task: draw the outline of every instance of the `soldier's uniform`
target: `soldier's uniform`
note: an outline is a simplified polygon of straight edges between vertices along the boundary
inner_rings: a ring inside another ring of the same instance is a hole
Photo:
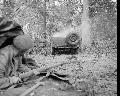
[[[21,28],[18,24],[11,21],[7,21],[6,19],[2,18],[0,18],[0,46],[2,46],[0,50],[0,90],[1,90],[10,86],[10,84],[11,86],[10,77],[15,76],[19,75],[18,74],[18,72],[23,72],[30,71],[30,68],[29,68],[22,64],[22,55],[21,57],[20,52],[25,51],[32,47],[33,43],[29,36],[25,35],[23,35],[23,32]],[[12,42],[7,42],[7,45],[5,42],[8,40]],[[20,88],[20,92],[22,91]],[[8,94],[11,96],[13,95],[12,93],[12,95]],[[2,96],[4,95],[0,95],[1,96]],[[15,96],[17,96],[16,94]]]

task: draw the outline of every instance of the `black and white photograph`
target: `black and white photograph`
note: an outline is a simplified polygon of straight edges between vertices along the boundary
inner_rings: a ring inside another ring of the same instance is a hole
[[[0,0],[0,96],[117,96],[117,0]]]

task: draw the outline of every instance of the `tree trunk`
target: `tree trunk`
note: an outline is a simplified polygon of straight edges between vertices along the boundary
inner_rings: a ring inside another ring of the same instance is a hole
[[[81,47],[83,48],[87,46],[87,47],[90,46],[91,43],[89,42],[91,42],[90,37],[90,26],[89,13],[89,4],[88,0],[83,0],[83,8],[82,21],[81,19],[82,23],[81,25],[82,37],[82,46]]]
[[[46,34],[46,0],[44,0],[44,25],[43,32]],[[45,37],[44,39],[46,39],[46,35]]]

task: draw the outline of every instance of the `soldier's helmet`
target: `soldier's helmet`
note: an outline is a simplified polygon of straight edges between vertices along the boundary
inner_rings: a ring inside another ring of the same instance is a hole
[[[19,50],[27,50],[33,47],[33,41],[30,37],[29,35],[20,35],[16,37],[15,37],[13,41],[13,45]]]

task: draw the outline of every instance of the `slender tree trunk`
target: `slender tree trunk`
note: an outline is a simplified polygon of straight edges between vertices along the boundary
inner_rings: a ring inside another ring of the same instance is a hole
[[[81,19],[82,23],[81,25],[82,37],[82,48],[87,47],[85,46],[90,46],[90,41],[91,43],[90,36],[90,24],[89,20],[90,22],[89,17],[89,4],[88,0],[83,0],[83,8],[82,21]]]
[[[44,0],[44,25],[43,32],[46,34],[46,0]],[[45,37],[44,39],[46,39],[46,35]]]
[[[4,5],[4,1],[2,0],[0,0],[0,17],[2,17],[2,10]]]

